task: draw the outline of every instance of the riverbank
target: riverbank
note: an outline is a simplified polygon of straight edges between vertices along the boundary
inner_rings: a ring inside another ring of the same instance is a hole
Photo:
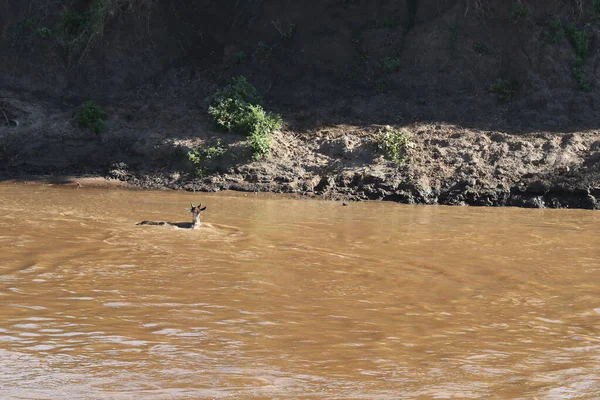
[[[270,158],[255,162],[248,155],[248,147],[244,136],[214,131],[202,109],[179,104],[159,109],[147,104],[145,113],[155,113],[153,124],[136,102],[118,104],[107,110],[111,116],[105,132],[98,134],[80,128],[72,118],[76,107],[4,93],[4,105],[20,123],[15,126],[0,126],[0,174],[6,179],[37,176],[63,177],[68,175],[102,177],[134,187],[148,189],[164,188],[193,191],[236,190],[240,191],[290,193],[303,196],[342,200],[387,200],[413,204],[429,204],[600,209],[600,140],[596,131],[580,132],[545,132],[515,133],[465,128],[447,124],[425,124],[395,125],[396,129],[408,138],[407,154],[402,166],[390,161],[380,149],[376,139],[382,125],[343,124],[306,128],[292,120],[280,131],[274,132]],[[212,146],[228,149],[223,156],[203,165],[202,171],[186,156],[195,149],[208,149]],[[172,120],[178,120],[178,134],[173,133]]]
[[[106,178],[140,188],[165,188],[198,191],[227,190],[292,193],[301,196],[345,200],[385,200],[417,204],[541,207],[600,209],[599,75],[595,66],[600,62],[600,10],[596,2],[464,1],[345,1],[300,3],[251,1],[110,1],[78,2],[33,0],[27,8],[8,1],[0,7],[0,175],[8,179],[29,176],[86,176]],[[265,142],[254,142],[261,152],[253,152],[245,135],[215,131],[205,101],[240,76],[255,89],[256,104],[281,117],[284,126],[274,132],[268,158],[256,161],[266,150]],[[382,150],[380,133],[389,125],[402,147],[402,158]]]

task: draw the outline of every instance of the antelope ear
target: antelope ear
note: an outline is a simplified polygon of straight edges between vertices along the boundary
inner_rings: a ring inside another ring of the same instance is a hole
[[[205,211],[206,210],[206,206],[205,206],[198,211]]]

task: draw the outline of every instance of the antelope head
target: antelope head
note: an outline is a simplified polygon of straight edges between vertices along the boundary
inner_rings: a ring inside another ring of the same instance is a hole
[[[206,210],[206,206],[202,207],[202,203],[200,203],[196,206],[195,207],[191,201],[190,204],[191,207],[189,211],[192,213],[192,227],[195,228],[200,226],[200,214],[201,212]]]

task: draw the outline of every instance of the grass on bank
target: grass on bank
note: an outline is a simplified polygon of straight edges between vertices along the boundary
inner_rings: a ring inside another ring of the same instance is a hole
[[[273,131],[281,128],[283,124],[281,117],[277,114],[265,111],[261,105],[261,98],[254,86],[247,81],[245,77],[241,76],[233,79],[230,84],[220,89],[208,99],[208,112],[216,126],[219,130],[244,134],[248,137],[248,143],[251,150],[253,159],[260,160],[269,156]]]

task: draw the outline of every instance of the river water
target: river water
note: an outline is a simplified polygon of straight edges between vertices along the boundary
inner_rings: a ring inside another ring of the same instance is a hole
[[[131,191],[119,189],[1,183],[0,189],[0,399],[202,399],[239,398],[320,399],[483,399],[600,399],[600,211],[411,206],[380,202],[351,203],[345,208],[341,203],[258,195]],[[206,204],[201,230],[135,225],[140,220],[190,222],[189,201]]]

